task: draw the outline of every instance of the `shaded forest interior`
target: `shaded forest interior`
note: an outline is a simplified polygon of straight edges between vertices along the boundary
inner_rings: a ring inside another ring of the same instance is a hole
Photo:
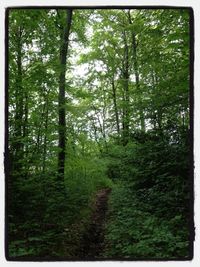
[[[191,252],[188,246],[192,243],[189,227],[191,220],[190,206],[192,199],[189,187],[190,183],[190,111],[189,107],[190,87],[190,9],[31,9],[9,9],[8,16],[8,151],[9,172],[7,176],[8,246],[8,259],[51,259],[56,258],[75,259],[191,259]]]

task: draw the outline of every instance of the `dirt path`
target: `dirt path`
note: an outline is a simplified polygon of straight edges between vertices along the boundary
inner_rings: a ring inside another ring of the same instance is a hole
[[[102,252],[104,244],[104,237],[105,217],[107,209],[107,205],[109,194],[111,190],[112,189],[103,189],[97,192],[95,204],[94,205],[93,214],[92,212],[91,218],[91,222],[88,228],[88,231],[84,234],[81,245],[80,252],[80,257],[83,259],[95,259],[99,257],[101,252]]]

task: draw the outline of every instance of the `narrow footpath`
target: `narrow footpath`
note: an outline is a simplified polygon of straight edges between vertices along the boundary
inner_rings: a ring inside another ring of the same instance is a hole
[[[101,254],[104,248],[104,240],[105,220],[108,203],[108,200],[111,189],[107,188],[108,189],[103,189],[99,191],[98,191],[94,205],[94,209],[91,216],[91,222],[86,233],[84,235],[81,243],[80,250],[80,258],[83,259],[96,259],[101,256]]]

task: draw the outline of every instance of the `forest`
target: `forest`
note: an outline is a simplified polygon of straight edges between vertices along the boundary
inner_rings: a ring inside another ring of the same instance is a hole
[[[191,48],[191,21],[192,11],[188,8],[99,9],[77,8],[9,8],[7,12],[7,52],[8,56],[7,91],[8,126],[6,191],[7,195],[7,227],[6,256],[8,260],[150,260],[188,260],[192,258],[192,234],[190,228],[193,223],[191,207],[193,198],[191,189],[192,179],[191,161],[192,149],[191,138],[192,134],[191,121],[191,76],[190,72]]]

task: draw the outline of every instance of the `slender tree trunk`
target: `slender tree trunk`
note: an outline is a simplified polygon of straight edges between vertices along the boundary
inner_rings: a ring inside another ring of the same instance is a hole
[[[71,128],[72,136],[72,146],[74,157],[76,154],[76,131],[75,131],[73,123],[72,124]]]
[[[106,127],[105,123],[106,117],[106,104],[107,106],[106,101],[106,96],[104,88],[103,90],[103,105],[104,103],[103,107],[103,111],[102,116],[103,114],[102,118],[103,118],[102,125],[102,129],[103,137],[106,144]]]
[[[114,77],[112,77],[112,83],[111,81],[112,85],[112,91],[113,101],[115,113],[116,125],[117,130],[118,138],[120,137],[120,132],[119,121],[119,117],[117,104],[116,93],[116,89],[114,81]]]
[[[94,131],[94,134],[95,140],[99,148],[100,153],[104,152],[102,150],[102,149],[101,145],[98,139],[98,134],[97,133],[98,131],[96,126],[94,117],[90,118],[89,119],[91,120]]]
[[[23,144],[22,140],[23,136],[23,115],[24,107],[23,109],[24,99],[23,95],[22,78],[22,30],[19,26],[16,37],[17,41],[17,55],[16,57],[17,67],[16,85],[15,90],[15,99],[16,103],[15,112],[15,119],[14,136],[13,147],[12,149],[13,153],[12,158],[13,158],[12,162],[12,166],[14,170],[20,173],[22,168],[22,164],[21,164],[23,156]]]
[[[162,122],[163,112],[162,107],[158,106],[157,108],[156,121],[158,128],[158,129],[162,136]],[[153,86],[156,90],[157,93],[160,97],[161,93],[159,89],[159,84],[158,77],[156,73],[154,73],[153,75],[152,73],[153,79]]]
[[[142,102],[140,88],[139,70],[138,69],[137,51],[137,46],[135,33],[132,30],[131,35],[132,41],[133,61],[133,65],[135,77],[136,86],[136,90],[138,94],[139,98],[139,108],[140,120],[141,130],[144,131],[145,131],[145,121],[144,112],[142,108]],[[129,22],[129,24],[132,24],[132,18],[131,20],[130,9],[128,12]]]
[[[102,119],[103,117],[102,126],[103,135],[105,147],[106,152],[108,152],[108,147],[106,137],[106,122],[105,124],[106,120],[106,112],[107,108],[106,97],[106,92],[104,88],[103,91],[103,103],[104,101],[103,110],[103,114]]]
[[[125,32],[123,32],[124,44],[124,59],[122,71],[123,89],[124,89],[123,104],[123,144],[126,145],[128,141],[129,137],[129,127],[130,115],[130,111],[129,88],[129,53],[128,49],[127,38]]]
[[[39,121],[39,125],[36,125],[37,129],[37,136],[35,148],[33,154],[33,160],[35,163],[35,167],[36,171],[39,171],[41,167],[40,162],[42,163],[41,158],[43,153],[41,148],[43,135],[44,134],[43,130],[45,118],[45,112],[47,104],[45,99],[44,98],[44,102],[41,114]]]
[[[46,112],[45,117],[44,132],[44,137],[43,152],[43,157],[42,162],[43,160],[42,169],[43,173],[45,173],[46,169],[46,163],[47,147],[47,140],[48,126],[49,117],[48,119],[49,114],[48,97],[48,96],[47,94],[46,101]]]
[[[25,141],[24,144],[24,156],[26,160],[25,168],[25,172],[24,176],[27,177],[28,175],[28,139],[27,141],[28,135],[28,94],[29,93],[25,92],[25,96],[24,113],[23,130],[23,140]]]
[[[97,118],[99,126],[100,131],[104,144],[104,145],[106,152],[108,151],[108,147],[106,139],[105,124],[105,114],[104,116],[105,110],[103,110],[103,120],[102,124],[99,116],[98,111],[94,105],[93,104],[93,108],[95,112],[95,114]],[[97,136],[97,129],[95,126],[95,131],[96,131],[95,135]],[[95,121],[94,124],[92,125],[95,125]]]
[[[63,27],[61,33],[60,57],[60,66],[61,68],[59,78],[59,91],[58,104],[59,122],[58,131],[59,137],[59,141],[58,148],[59,146],[58,159],[58,180],[64,182],[65,160],[66,135],[66,131],[65,110],[65,81],[66,65],[66,61],[68,52],[69,38],[70,31],[72,19],[72,9],[67,9],[66,12],[66,23]]]
[[[17,206],[16,199],[16,192],[18,192],[18,181],[24,177],[23,168],[24,168],[22,163],[24,158],[23,143],[23,117],[24,107],[23,109],[24,99],[22,81],[22,75],[23,71],[22,64],[22,56],[23,58],[22,49],[22,35],[23,31],[21,27],[18,27],[15,34],[16,46],[16,70],[15,77],[16,75],[15,82],[15,103],[16,103],[15,107],[15,111],[14,118],[15,120],[13,129],[14,131],[12,136],[13,140],[10,146],[9,160],[10,170],[8,178],[8,192],[9,190],[8,203],[9,209],[12,213],[15,209],[16,204]],[[8,123],[11,124],[11,122]]]
[[[28,134],[28,95],[26,91],[25,95],[25,99],[24,110],[24,116],[23,131],[23,138],[26,138]],[[25,148],[25,152],[27,149],[28,148]]]

